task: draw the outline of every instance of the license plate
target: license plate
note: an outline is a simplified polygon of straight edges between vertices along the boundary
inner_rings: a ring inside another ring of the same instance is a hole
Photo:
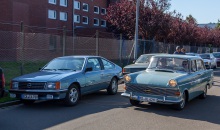
[[[16,94],[10,94],[11,99],[12,98],[16,98]]]
[[[38,95],[33,95],[27,94],[23,94],[22,97],[22,99],[32,99],[37,100],[38,99]]]
[[[140,96],[137,98],[141,101],[148,102],[157,102],[157,98],[144,97]]]

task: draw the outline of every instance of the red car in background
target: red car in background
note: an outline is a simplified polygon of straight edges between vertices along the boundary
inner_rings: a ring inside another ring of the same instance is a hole
[[[3,97],[4,93],[5,85],[5,79],[3,71],[1,67],[0,68],[0,97]]]

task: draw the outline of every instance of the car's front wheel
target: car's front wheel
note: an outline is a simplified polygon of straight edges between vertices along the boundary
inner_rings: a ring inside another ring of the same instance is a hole
[[[114,79],[113,77],[107,89],[108,94],[113,95],[117,93],[118,89],[118,82],[117,78],[114,77]]]
[[[181,110],[185,107],[186,103],[186,94],[187,93],[183,92],[181,97],[182,101],[179,103],[174,105],[174,109],[179,110]]]
[[[34,100],[29,100],[21,99],[20,101],[25,105],[31,105],[36,101]]]
[[[65,104],[68,106],[73,106],[77,104],[79,100],[80,95],[78,86],[76,85],[71,85],[68,89],[68,90],[66,94],[66,96],[64,100],[65,100]]]
[[[130,99],[130,101],[131,105],[136,106],[138,106],[140,103],[141,102],[136,100]]]

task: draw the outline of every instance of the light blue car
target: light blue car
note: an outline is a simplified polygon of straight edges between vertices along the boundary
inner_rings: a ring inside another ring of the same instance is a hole
[[[9,91],[11,97],[19,98],[24,104],[31,104],[37,100],[46,100],[63,99],[65,103],[70,106],[76,105],[80,98],[80,96],[90,93],[98,91],[103,89],[107,89],[108,94],[116,94],[118,89],[118,81],[122,79],[122,68],[110,61],[102,57],[98,56],[67,56],[61,57],[56,58],[51,61],[46,65],[38,72],[28,74],[14,78],[11,82],[11,88]]]
[[[173,105],[175,109],[182,110],[185,106],[187,102],[198,96],[203,99],[206,98],[207,90],[212,87],[213,79],[213,70],[211,69],[207,70],[202,59],[200,57],[183,55],[173,55],[165,54],[161,55],[153,56],[147,69],[139,72],[128,74],[124,76],[125,82],[125,92],[121,95],[129,98],[131,104],[136,106],[142,102],[146,102],[164,104],[168,104]]]

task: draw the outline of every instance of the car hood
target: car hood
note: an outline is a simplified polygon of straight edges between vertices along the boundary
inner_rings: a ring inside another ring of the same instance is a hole
[[[133,64],[125,66],[124,68],[147,68],[149,64],[150,63],[141,63],[139,64]]]
[[[169,80],[173,79],[177,80],[177,78],[179,78],[183,76],[187,75],[187,73],[174,73],[168,72],[152,71],[145,71],[137,75],[134,81],[134,83],[149,85],[153,87],[155,86],[156,87],[169,87],[168,84]]]
[[[61,80],[61,79],[71,75],[74,74],[78,73],[80,72],[64,71],[53,71],[47,72],[49,71],[41,71],[33,73],[32,73],[20,76],[13,79],[15,81],[21,81],[26,82],[24,81],[31,82],[42,82],[53,81],[57,81]]]

